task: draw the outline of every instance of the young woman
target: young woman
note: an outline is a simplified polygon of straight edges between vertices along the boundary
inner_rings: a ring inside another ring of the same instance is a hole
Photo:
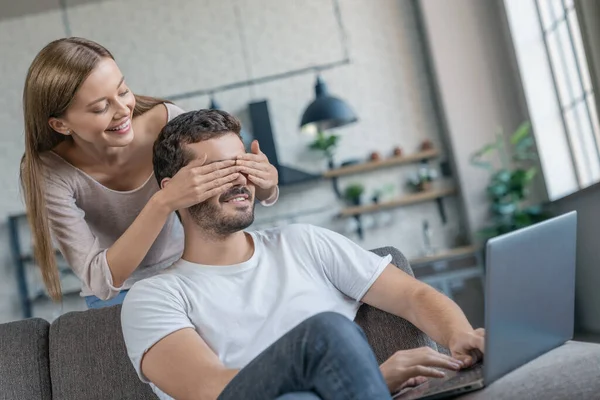
[[[51,42],[36,56],[29,69],[24,88],[25,152],[21,167],[21,179],[30,226],[33,233],[36,260],[40,266],[44,282],[51,297],[60,300],[61,290],[52,237],[70,266],[82,282],[82,293],[91,309],[120,303],[133,283],[167,267],[181,256],[183,248],[183,230],[174,211],[185,208],[227,191],[240,173],[246,174],[257,187],[257,198],[265,205],[273,204],[278,198],[277,171],[260,151],[257,141],[252,144],[252,152],[237,159],[205,165],[200,162],[192,163],[178,173],[167,188],[160,190],[153,173],[152,152],[153,143],[165,124],[183,111],[164,100],[133,94],[109,51],[97,43],[82,38],[67,38]]]

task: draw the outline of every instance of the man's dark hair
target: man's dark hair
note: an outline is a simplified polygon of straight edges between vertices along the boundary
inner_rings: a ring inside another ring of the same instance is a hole
[[[186,149],[186,145],[208,140],[230,133],[236,134],[240,139],[241,124],[239,120],[225,111],[210,109],[202,109],[184,113],[171,120],[161,131],[153,147],[153,163],[155,175],[159,185],[164,178],[171,178],[182,168],[190,162],[195,156],[190,150]]]

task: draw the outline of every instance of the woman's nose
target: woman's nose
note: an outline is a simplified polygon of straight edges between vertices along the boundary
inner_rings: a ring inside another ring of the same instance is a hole
[[[130,109],[128,103],[128,102],[123,99],[118,99],[117,102],[117,110],[114,117],[115,120],[121,119],[126,116],[130,115]]]

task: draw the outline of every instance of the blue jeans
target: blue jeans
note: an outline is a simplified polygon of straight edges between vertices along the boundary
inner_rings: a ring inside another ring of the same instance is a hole
[[[340,314],[327,312],[309,318],[290,331],[260,354],[238,373],[222,392],[217,400],[230,400],[242,398],[248,400],[276,399],[281,400],[313,400],[317,399],[330,400],[368,400],[392,399],[389,390],[380,372],[377,361],[362,331],[356,324]]]
[[[95,309],[112,306],[118,304],[122,304],[126,295],[129,290],[123,290],[115,297],[108,300],[102,300],[97,297],[92,295],[90,296],[86,296],[85,299],[88,309]]]

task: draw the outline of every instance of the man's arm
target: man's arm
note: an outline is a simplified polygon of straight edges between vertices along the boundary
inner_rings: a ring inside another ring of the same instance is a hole
[[[144,356],[141,365],[143,374],[160,389],[175,399],[194,400],[215,400],[239,370],[227,369],[194,329],[186,328],[177,331],[167,336],[152,346]]]
[[[483,336],[482,331],[475,331],[458,305],[448,298],[430,286],[412,277],[390,263],[369,289],[361,301],[382,310],[406,319],[437,342],[452,350],[453,354],[465,352],[469,353],[472,348],[483,352]]]

